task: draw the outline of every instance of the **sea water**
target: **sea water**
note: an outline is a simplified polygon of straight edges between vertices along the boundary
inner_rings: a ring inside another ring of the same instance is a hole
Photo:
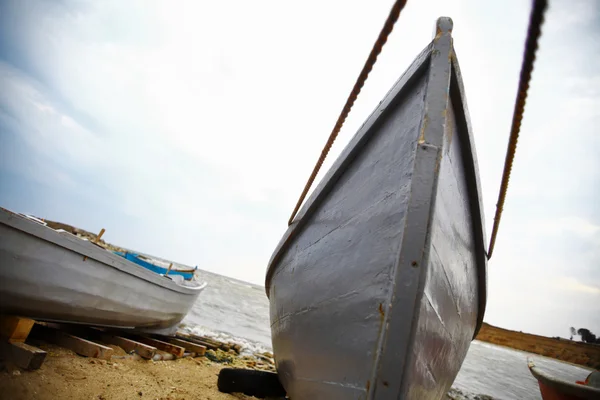
[[[189,330],[201,335],[211,336],[221,340],[234,341],[243,345],[247,353],[271,351],[268,300],[263,287],[208,272],[200,271],[200,279],[208,282],[208,287],[204,290],[183,322]],[[549,373],[571,381],[584,380],[590,370],[548,358],[479,341],[473,341],[462,367],[452,387],[459,390],[465,395],[457,397],[464,399],[476,399],[475,395],[487,395],[495,399],[539,400],[541,397],[536,379],[530,373],[527,366],[527,358],[533,360],[535,364]]]

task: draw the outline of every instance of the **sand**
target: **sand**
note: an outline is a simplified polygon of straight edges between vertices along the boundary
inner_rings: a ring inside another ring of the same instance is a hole
[[[43,400],[50,399],[95,399],[99,400],[150,399],[172,400],[179,399],[209,399],[213,400],[228,399],[255,399],[241,394],[232,395],[219,392],[217,388],[217,379],[220,369],[231,365],[214,363],[204,357],[186,358],[164,361],[152,361],[132,358],[126,355],[123,350],[116,346],[111,346],[116,351],[111,361],[106,361],[80,356],[69,350],[48,344],[40,347],[48,353],[45,361],[39,370],[25,371],[10,365],[3,365],[0,374],[0,399],[22,400],[37,399]]]

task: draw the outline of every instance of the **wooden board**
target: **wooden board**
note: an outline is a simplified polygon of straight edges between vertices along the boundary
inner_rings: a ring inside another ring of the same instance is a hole
[[[137,341],[119,336],[103,333],[99,333],[98,336],[100,341],[110,344],[116,345],[120,347],[125,351],[129,353],[133,351],[142,357],[148,359],[152,359],[156,352],[157,348]]]
[[[165,340],[172,344],[183,347],[190,353],[196,353],[197,356],[203,356],[206,351],[206,346],[190,342],[185,340],[173,338],[166,338]]]
[[[80,355],[102,359],[106,360],[110,360],[113,353],[113,349],[102,345],[53,328],[36,324],[33,328],[31,334],[37,338],[51,342],[71,350]]]
[[[62,331],[87,340],[115,345],[120,347],[127,353],[134,351],[143,358],[152,359],[156,351],[156,348],[131,339],[120,336],[118,332],[107,331],[97,328],[71,324],[56,324],[51,325],[58,328]]]
[[[39,369],[43,363],[47,354],[46,352],[35,347],[21,342],[15,342],[11,343],[3,341],[0,341],[0,357],[5,360],[10,362],[23,369],[32,370]]]
[[[13,316],[2,316],[0,319],[0,336],[8,340],[8,342],[14,343],[15,342],[19,342],[23,343],[27,338],[34,324],[34,321],[30,319]]]
[[[197,344],[201,345],[209,349],[215,350],[219,348],[220,346],[203,340],[196,336],[191,334],[178,333],[176,334],[177,338]]]
[[[132,336],[133,339],[147,345],[152,346],[159,350],[172,354],[177,357],[183,357],[186,348],[176,345],[163,341],[143,336],[139,336],[135,335],[137,336]]]

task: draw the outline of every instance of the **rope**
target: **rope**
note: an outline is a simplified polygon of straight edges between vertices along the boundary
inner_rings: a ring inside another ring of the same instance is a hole
[[[394,25],[406,3],[406,0],[396,0],[382,29],[364,65],[350,94],[326,143],[316,164],[288,221],[288,225],[292,224],[293,220],[313,183],[325,159],[344,123],[368,76],[376,62],[377,58],[393,29]]]
[[[487,256],[489,260],[493,252],[508,187],[513,162],[516,150],[518,138],[524,111],[527,94],[535,60],[539,37],[541,36],[541,30],[544,20],[544,16],[547,6],[547,0],[534,0],[530,17],[519,81],[518,92],[513,113],[513,118],[500,189],[490,243]]]

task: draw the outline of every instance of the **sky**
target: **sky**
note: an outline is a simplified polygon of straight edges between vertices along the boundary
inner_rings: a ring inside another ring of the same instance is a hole
[[[392,1],[341,0],[290,2],[271,0],[240,1],[64,0],[3,0],[0,4],[0,206],[94,231],[106,228],[103,239],[119,245],[263,286],[268,260],[286,228],[290,214],[391,7]],[[594,0],[551,0],[532,81],[502,221],[494,254],[488,265],[488,300],[485,321],[494,325],[543,335],[569,337],[569,327],[585,327],[600,335],[600,157],[600,3]],[[514,104],[530,5],[527,1],[430,0],[408,2],[313,187],[366,118],[415,57],[432,38],[436,17],[449,15],[454,21],[454,44],[463,75],[478,157],[487,232],[490,236]]]

